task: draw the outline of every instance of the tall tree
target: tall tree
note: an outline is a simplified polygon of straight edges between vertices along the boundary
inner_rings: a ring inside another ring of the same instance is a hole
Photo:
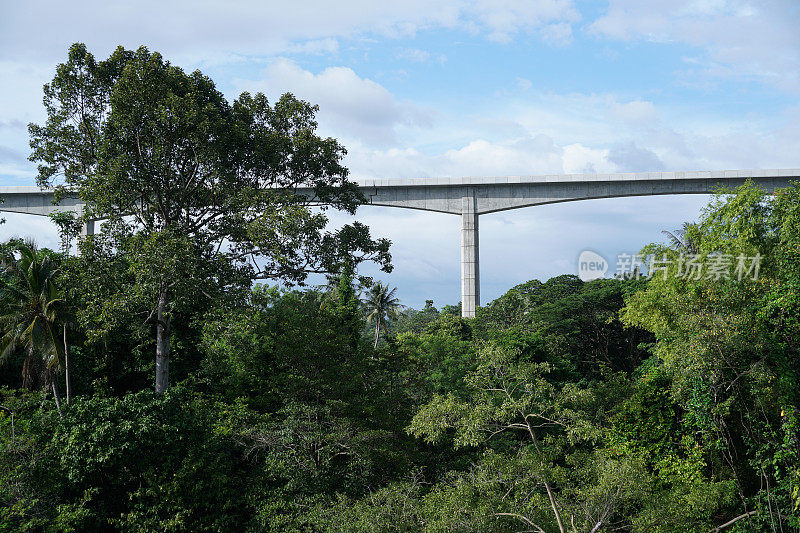
[[[390,290],[388,284],[384,285],[380,283],[372,285],[364,301],[367,314],[367,320],[375,322],[375,335],[374,348],[377,348],[378,343],[381,330],[387,319],[396,319],[401,307],[399,300],[395,297],[396,287]]]
[[[773,196],[750,181],[732,190],[720,190],[691,229],[692,241],[699,258],[692,273],[681,263],[683,249],[654,244],[644,248],[641,254],[667,258],[667,275],[654,275],[644,290],[631,295],[621,313],[623,322],[652,331],[656,338],[652,350],[672,384],[670,395],[685,413],[684,419],[697,440],[707,449],[703,462],[713,478],[733,480],[739,505],[725,510],[726,522],[715,530],[722,530],[745,518],[756,531],[785,531],[800,524],[800,472],[798,468],[800,433],[796,412],[800,401],[800,347],[799,338],[800,250],[800,183],[776,191]]]
[[[57,267],[50,256],[41,253],[33,243],[23,242],[4,252],[0,260],[0,325],[3,335],[0,339],[0,362],[4,361],[16,348],[23,347],[25,354],[22,371],[23,387],[31,388],[43,377],[45,388],[49,385],[52,389],[57,406],[60,412],[60,403],[56,375],[65,365],[66,330],[64,329],[63,347],[59,334],[58,323],[63,302],[62,296],[56,285]],[[20,255],[15,257],[14,252]]]
[[[408,432],[433,444],[451,435],[456,447],[477,446],[496,436],[517,433],[526,445],[522,449],[528,456],[528,468],[523,477],[535,480],[535,488],[528,491],[528,499],[543,488],[550,506],[554,523],[548,530],[555,530],[554,524],[560,533],[566,533],[568,526],[564,521],[565,508],[559,498],[554,479],[560,477],[552,456],[564,452],[557,449],[572,440],[597,438],[597,430],[585,421],[585,412],[576,408],[590,397],[590,392],[569,384],[559,388],[547,379],[552,369],[550,364],[525,361],[518,351],[487,343],[478,354],[478,363],[475,370],[463,378],[466,401],[457,393],[437,394],[413,416]],[[538,531],[545,531],[525,516],[513,514]],[[599,523],[593,531],[599,530],[606,523]],[[562,432],[569,435],[569,440],[558,434]]]
[[[82,43],[71,46],[67,62],[58,66],[52,82],[44,86],[44,102],[48,117],[45,125],[30,124],[32,160],[39,163],[38,184],[56,189],[57,195],[76,194],[86,203],[84,219],[105,219],[99,238],[84,244],[86,261],[91,264],[92,248],[101,246],[125,257],[135,284],[119,291],[129,305],[132,300],[155,334],[156,390],[163,393],[168,385],[172,318],[179,312],[189,313],[233,287],[249,286],[254,279],[274,279],[302,283],[308,274],[337,272],[346,260],[354,265],[373,259],[386,271],[390,270],[389,241],[371,239],[368,228],[356,222],[333,232],[326,231],[325,209],[331,207],[353,213],[365,200],[341,163],[346,151],[336,140],[316,135],[315,107],[286,93],[272,106],[264,95],[244,93],[231,104],[199,70],[188,74],[142,46],[136,52],[118,48],[107,60],[97,62]],[[298,187],[312,193],[296,194]]]

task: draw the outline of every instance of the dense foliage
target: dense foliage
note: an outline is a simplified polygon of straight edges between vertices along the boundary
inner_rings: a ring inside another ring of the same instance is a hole
[[[272,106],[263,94],[243,93],[231,104],[199,70],[189,74],[143,47],[133,52],[120,47],[107,59],[98,62],[82,43],[71,46],[67,61],[57,66],[55,78],[44,87],[45,125],[30,124],[32,160],[39,164],[38,184],[55,189],[57,198],[76,195],[85,205],[79,223],[102,219],[99,237],[82,242],[83,253],[98,260],[87,266],[90,272],[101,272],[104,267],[128,268],[124,287],[100,275],[89,283],[105,287],[104,296],[92,301],[98,315],[133,313],[155,332],[155,390],[162,393],[168,388],[171,357],[171,333],[177,319],[226,296],[233,286],[248,287],[253,280],[275,279],[301,283],[309,273],[331,273],[344,265],[373,259],[389,272],[388,240],[372,240],[367,227],[357,222],[326,232],[325,208],[332,207],[352,213],[365,201],[357,186],[347,180],[347,169],[340,163],[346,151],[336,140],[316,135],[315,107],[286,93]],[[56,220],[68,235],[76,226],[62,212]]]
[[[0,531],[334,531],[571,532],[800,531],[800,185],[769,196],[750,184],[717,196],[699,219],[668,245],[650,244],[644,251],[668,264],[654,276],[583,281],[572,275],[521,284],[479,310],[476,319],[461,319],[458,306],[401,309],[387,285],[363,286],[354,270],[368,241],[346,242],[312,232],[332,279],[327,287],[292,289],[250,283],[252,272],[239,278],[242,266],[202,252],[207,241],[178,238],[168,227],[131,227],[122,212],[107,231],[81,241],[83,255],[71,256],[12,241],[3,245],[1,317],[6,337],[0,381]],[[112,75],[137,84],[136,68],[154,68],[170,79],[211,89],[204,77],[177,72],[147,51],[118,52],[100,68],[78,47],[69,60],[103,80]],[[152,287],[172,281],[168,311],[172,387],[153,391],[153,360]],[[681,275],[687,249],[707,260],[760,255],[758,276]],[[96,209],[118,206],[119,196],[91,199],[96,190],[79,180],[124,180],[133,176],[119,159],[112,170],[94,170],[122,155],[108,151],[106,160],[66,167]],[[127,125],[108,119],[104,149],[123,148]],[[309,221],[303,213],[274,199],[271,222]],[[87,149],[80,129],[68,131],[71,144],[50,145],[36,128],[41,150]],[[71,401],[57,408],[53,394],[70,384]],[[252,221],[245,242],[269,227]],[[295,259],[273,252],[274,265]],[[140,63],[114,70],[122,59]]]

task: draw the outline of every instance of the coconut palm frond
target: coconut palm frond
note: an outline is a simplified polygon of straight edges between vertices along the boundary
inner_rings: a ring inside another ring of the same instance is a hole
[[[61,372],[64,359],[64,344],[58,340],[56,324],[61,318],[64,306],[64,299],[57,286],[58,266],[49,256],[42,254],[32,242],[22,242],[12,249],[19,257],[9,250],[0,255],[0,336],[0,362],[4,362],[13,353],[20,349],[24,349],[23,374],[23,386],[32,387],[38,380],[46,386],[53,386],[56,394],[53,372]]]
[[[671,246],[676,249],[680,249],[683,248],[684,244],[682,239],[682,235],[680,235],[680,230],[678,230],[674,233],[664,229],[661,233],[666,236]]]
[[[367,296],[363,301],[367,321],[375,323],[375,348],[377,348],[380,333],[387,318],[393,320],[397,318],[398,314],[402,307],[397,297],[396,299],[396,288],[390,289],[388,285],[384,285],[380,283],[375,283],[367,292]]]
[[[678,251],[689,253],[697,253],[697,244],[690,237],[694,224],[687,222],[683,224],[681,229],[673,231],[663,230],[661,233],[667,237],[670,247]]]

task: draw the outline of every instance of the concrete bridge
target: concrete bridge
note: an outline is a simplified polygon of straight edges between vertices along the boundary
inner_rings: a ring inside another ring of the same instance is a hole
[[[461,215],[461,252],[462,316],[473,318],[480,303],[479,235],[479,215],[517,208],[561,202],[605,198],[682,194],[710,194],[720,186],[735,187],[750,179],[770,192],[800,178],[800,169],[781,170],[748,170],[598,174],[581,174],[528,176],[357,180],[370,205],[416,209]],[[80,211],[84,205],[76,198],[66,198],[58,205],[53,205],[53,193],[33,187],[0,187],[0,211],[23,213],[46,216],[54,212],[69,210]],[[93,234],[94,222],[89,222],[84,228],[84,234]]]

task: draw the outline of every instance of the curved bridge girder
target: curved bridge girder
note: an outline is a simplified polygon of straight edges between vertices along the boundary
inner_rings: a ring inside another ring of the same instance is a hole
[[[474,196],[476,200],[476,213],[483,214],[545,204],[592,199],[677,194],[711,194],[721,186],[734,187],[742,184],[749,178],[769,191],[789,185],[790,181],[800,178],[800,171],[786,176],[700,178],[650,179],[590,179],[557,182],[531,181],[516,183],[496,183],[405,185],[398,184],[361,187],[371,205],[404,208],[456,214],[462,214],[462,197]]]
[[[367,180],[358,182],[370,205],[422,210],[462,215],[461,247],[462,263],[462,316],[473,317],[479,304],[479,215],[518,208],[555,203],[593,199],[678,194],[706,194],[715,192],[719,187],[735,187],[750,179],[770,192],[800,179],[800,169],[783,170],[753,170],[678,172],[658,172],[615,174],[597,174],[423,179]],[[65,210],[82,211],[84,205],[76,198],[66,198],[58,205],[52,205],[53,195],[51,191],[42,191],[35,187],[0,187],[0,211],[45,215]],[[84,234],[92,234],[94,225],[90,220],[84,228]],[[299,189],[298,194],[313,196],[313,190]]]

